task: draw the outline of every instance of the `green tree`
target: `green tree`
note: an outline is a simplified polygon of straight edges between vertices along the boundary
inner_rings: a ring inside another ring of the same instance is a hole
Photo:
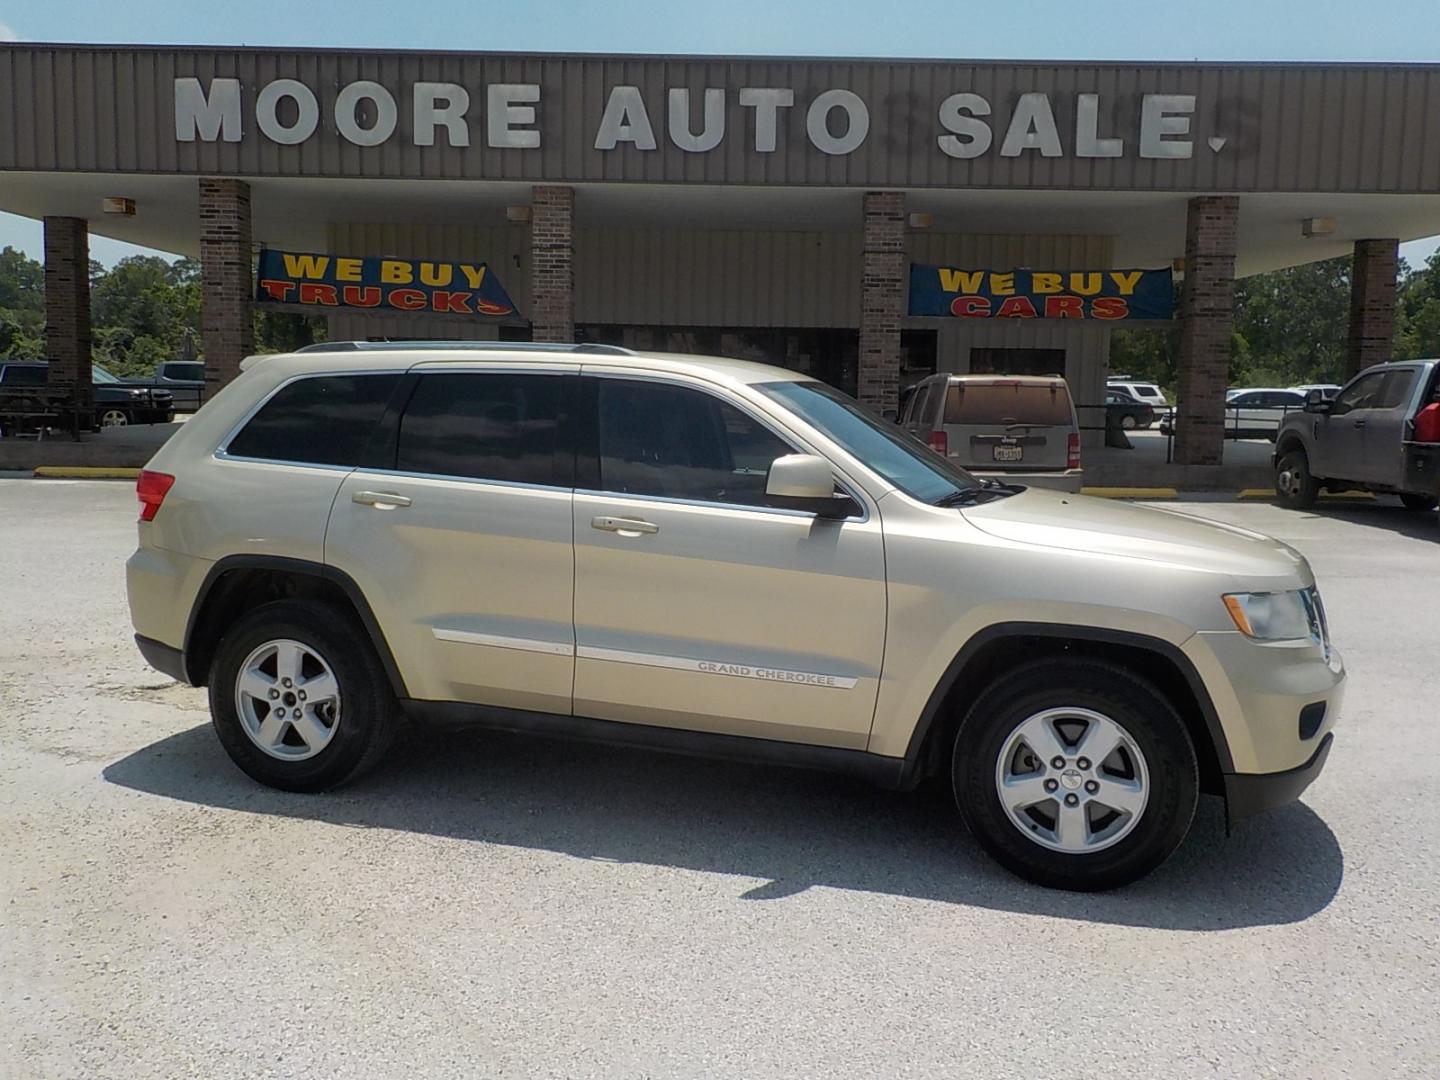
[[[1341,257],[1243,278],[1235,284],[1235,323],[1230,347],[1229,385],[1293,385],[1298,383],[1343,381],[1346,368],[1350,259]],[[1167,330],[1117,328],[1111,335],[1110,368],[1173,389],[1177,381],[1179,350],[1178,322]],[[1420,298],[1426,286],[1437,289],[1433,314],[1422,317],[1420,304],[1412,321],[1417,335],[1428,325],[1435,331],[1435,347],[1440,351],[1440,273],[1432,266],[1424,282],[1416,281],[1411,290]]]

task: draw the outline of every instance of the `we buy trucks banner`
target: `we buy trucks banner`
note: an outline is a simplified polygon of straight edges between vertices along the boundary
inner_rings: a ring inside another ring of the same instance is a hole
[[[1007,271],[977,270],[911,264],[908,314],[912,316],[940,316],[966,318],[994,318],[1110,320],[1169,319],[1173,314],[1172,271],[1136,269],[1050,271],[1021,269]]]
[[[260,301],[315,307],[340,307],[382,309],[491,318],[515,316],[515,307],[502,284],[485,263],[443,262],[373,257],[352,257],[262,249],[259,256],[256,297]]]

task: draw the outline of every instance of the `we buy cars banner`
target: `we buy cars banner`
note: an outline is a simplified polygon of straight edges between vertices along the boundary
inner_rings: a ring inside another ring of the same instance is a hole
[[[1171,318],[1174,310],[1171,270],[1120,269],[1106,270],[977,270],[914,264],[910,265],[909,315],[972,318],[1147,320]]]
[[[259,256],[256,297],[261,301],[316,307],[374,308],[492,318],[515,316],[515,307],[502,284],[485,263],[442,262],[372,257],[352,257],[262,249]]]

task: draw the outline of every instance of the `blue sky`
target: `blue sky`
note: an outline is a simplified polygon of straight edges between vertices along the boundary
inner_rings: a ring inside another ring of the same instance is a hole
[[[1440,60],[1440,25],[1434,0],[1388,0],[1366,4],[1335,0],[1207,0],[1202,4],[1093,0],[1081,4],[1022,0],[905,0],[823,0],[809,3],[757,0],[696,4],[675,0],[522,0],[510,3],[393,4],[364,0],[247,0],[241,3],[73,0],[0,0],[0,37],[35,41],[320,46],[387,48],[1042,59],[1356,61],[1433,62]],[[9,244],[39,254],[39,224],[0,213],[0,247]],[[92,253],[106,263],[137,249],[96,237]],[[1401,252],[1415,264],[1437,247],[1435,239],[1405,245]]]

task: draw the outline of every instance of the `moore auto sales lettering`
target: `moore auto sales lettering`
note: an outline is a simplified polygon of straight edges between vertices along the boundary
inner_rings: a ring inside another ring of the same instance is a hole
[[[414,81],[397,92],[375,81],[357,80],[323,93],[295,78],[276,78],[249,92],[238,78],[174,79],[175,138],[180,142],[241,142],[254,130],[276,145],[301,145],[324,129],[359,147],[377,147],[399,137],[417,146],[486,147],[499,151],[538,149],[544,140],[542,84],[494,83],[472,88],[453,82]],[[787,115],[803,110],[806,140],[815,150],[828,155],[848,155],[864,144],[871,133],[871,109],[862,96],[847,88],[829,88],[804,98],[788,87],[704,88],[671,87],[649,98],[635,85],[613,85],[601,113],[593,119],[593,148],[602,152],[630,146],[641,151],[659,150],[662,139],[685,153],[706,153],[735,138],[757,154],[776,152]],[[991,154],[1014,159],[1031,152],[1042,157],[1192,159],[1195,151],[1194,94],[1148,93],[1127,98],[1129,117],[1118,121],[1099,93],[1077,93],[1062,112],[1074,122],[1061,125],[1049,93],[1023,92],[1003,109],[981,94],[962,90],[946,96],[934,106],[932,146],[952,159],[971,159]],[[1214,153],[1220,153],[1228,139],[1212,133],[1203,142]]]

